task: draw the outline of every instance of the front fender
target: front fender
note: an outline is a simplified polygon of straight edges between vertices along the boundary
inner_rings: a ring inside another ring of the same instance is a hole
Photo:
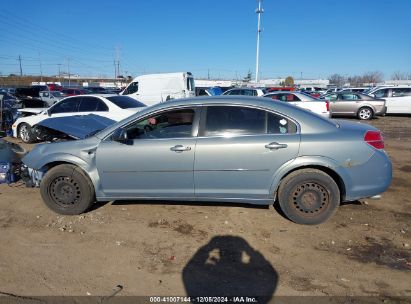
[[[23,163],[29,168],[42,173],[41,177],[51,168],[55,166],[56,164],[67,163],[75,165],[79,167],[88,175],[92,182],[96,191],[98,190],[99,184],[99,178],[98,173],[93,163],[95,162],[89,163],[77,156],[71,154],[65,153],[55,153],[47,155],[47,157],[42,157],[38,159],[33,157],[30,157],[30,153],[23,159]],[[40,178],[37,183],[41,182]]]

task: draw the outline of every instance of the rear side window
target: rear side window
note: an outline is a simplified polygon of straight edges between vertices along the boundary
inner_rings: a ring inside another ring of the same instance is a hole
[[[207,108],[204,136],[218,136],[241,135],[274,134],[295,133],[297,129],[296,125],[289,120],[279,115],[268,112],[263,110],[244,107],[222,106],[213,106]]]
[[[92,97],[83,97],[81,100],[79,107],[79,112],[92,112],[99,111],[97,112],[107,111],[109,110],[106,104],[105,104],[100,100],[98,98]]]
[[[340,99],[343,100],[348,100],[346,101],[352,100],[356,100],[360,99],[357,94],[349,93],[343,93],[345,94],[340,94]]]
[[[392,88],[392,97],[396,97],[407,96],[411,95],[411,88]]]
[[[123,96],[119,95],[120,96],[114,96],[106,97],[106,98],[119,107],[123,109],[134,108],[145,107],[146,105],[132,98],[127,96]]]

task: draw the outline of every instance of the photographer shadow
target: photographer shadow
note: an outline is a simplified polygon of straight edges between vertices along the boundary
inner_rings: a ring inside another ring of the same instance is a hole
[[[187,295],[191,297],[205,296],[230,297],[256,297],[259,303],[267,303],[272,297],[276,289],[278,281],[278,274],[272,266],[264,257],[262,254],[255,250],[241,237],[227,235],[213,237],[209,243],[199,249],[184,268],[182,276]]]

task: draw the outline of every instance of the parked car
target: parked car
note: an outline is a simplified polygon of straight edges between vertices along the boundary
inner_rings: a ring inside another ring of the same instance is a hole
[[[279,91],[295,91],[295,88],[293,87],[283,87],[279,86],[281,87],[270,87],[266,88],[266,91],[267,93]]]
[[[362,93],[368,90],[370,88],[368,87],[344,87],[339,90],[339,92],[349,92]]]
[[[207,88],[201,87],[196,87],[196,96],[213,96],[222,95],[223,91],[221,87],[216,86],[214,87],[205,87]]]
[[[46,84],[49,90],[52,91],[60,91],[64,88],[62,86],[56,83],[48,83]]]
[[[36,86],[26,87],[20,87],[15,89],[15,93],[14,94],[17,98],[21,99],[26,98],[39,98],[39,92],[42,91],[47,91],[49,87],[40,85],[34,85]]]
[[[195,96],[195,84],[193,76],[191,72],[179,72],[175,73],[148,74],[139,76],[133,79],[133,81],[119,94],[123,95],[127,95],[140,101],[148,105],[152,105],[173,99],[186,98]]]
[[[328,101],[324,100],[320,100],[313,97],[307,94],[300,92],[272,92],[274,93],[269,93],[263,96],[273,99],[281,101],[286,102],[313,112],[327,118],[331,117]]]
[[[367,120],[371,119],[377,115],[384,116],[387,110],[385,105],[386,103],[384,99],[377,99],[367,95],[358,93],[348,92],[342,91],[344,92],[332,93],[326,95],[322,97],[329,102],[332,116],[355,116],[362,120]]]
[[[47,102],[48,106],[51,106],[58,101],[65,97],[67,97],[67,95],[60,91],[43,91],[39,92],[40,99],[46,102]]]
[[[236,88],[230,89],[224,92],[222,95],[235,95],[254,96],[262,96],[267,93],[266,89],[264,88],[251,88],[245,87],[247,88]]]
[[[73,96],[86,94],[90,94],[91,92],[84,89],[72,88],[64,88],[60,91],[63,93],[68,96]]]
[[[40,112],[39,114],[35,115],[18,118],[13,125],[13,137],[19,138],[26,143],[31,143],[37,140],[31,130],[33,126],[46,119],[52,117],[60,117],[76,115],[82,115],[95,114],[117,121],[119,121],[142,109],[146,105],[136,100],[126,96],[110,95],[81,95],[64,98],[49,108]]]
[[[349,201],[376,195],[385,191],[389,185],[392,177],[392,164],[385,151],[380,131],[372,126],[344,121],[332,121],[286,103],[272,101],[266,98],[231,96],[216,96],[176,100],[150,107],[83,140],[38,145],[23,159],[28,185],[39,186],[43,200],[49,208],[60,214],[79,214],[89,209],[95,201],[130,200],[166,200],[234,202],[270,205],[277,201],[285,215],[294,222],[302,224],[317,224],[325,221],[336,211],[341,201]]]
[[[411,114],[411,86],[390,86],[388,87],[378,87],[368,92],[367,94],[376,98],[381,98],[385,100],[387,109],[387,114]]]

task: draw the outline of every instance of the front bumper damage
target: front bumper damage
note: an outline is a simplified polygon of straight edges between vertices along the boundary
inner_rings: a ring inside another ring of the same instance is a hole
[[[39,187],[42,179],[45,173],[45,172],[32,169],[23,164],[20,170],[20,176],[21,180],[25,183],[26,187]]]

